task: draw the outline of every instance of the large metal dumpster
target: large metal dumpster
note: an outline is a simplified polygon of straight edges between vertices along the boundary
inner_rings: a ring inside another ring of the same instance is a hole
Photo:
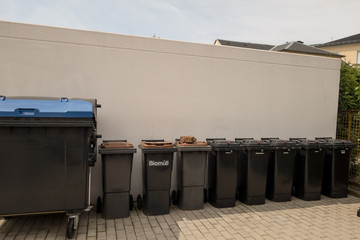
[[[64,212],[68,214],[67,234],[69,238],[73,237],[77,227],[78,217],[81,212],[89,206],[89,174],[90,170],[89,166],[93,166],[96,160],[97,137],[96,132],[96,100],[73,100],[65,98],[49,98],[29,99],[25,97],[14,99],[1,96],[0,102],[0,216],[49,213],[56,212]]]

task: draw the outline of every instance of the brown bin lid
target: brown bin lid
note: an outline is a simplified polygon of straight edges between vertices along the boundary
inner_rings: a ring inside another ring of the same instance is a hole
[[[103,142],[101,145],[101,148],[110,149],[127,148],[133,148],[133,144],[127,142],[119,141],[120,142],[114,141],[109,142],[111,141],[107,142]]]
[[[198,141],[191,143],[186,143],[179,141],[175,144],[178,146],[190,147],[193,146],[195,147],[200,146],[207,146],[209,145],[205,142]]]
[[[180,136],[180,140],[176,142],[176,145],[179,146],[187,146],[185,147],[192,146],[205,146],[209,145],[205,142],[197,141],[197,139],[193,136]]]
[[[150,142],[142,141],[141,144],[142,147],[145,148],[160,148],[169,147],[173,147],[173,143],[170,141],[164,141],[154,142]]]

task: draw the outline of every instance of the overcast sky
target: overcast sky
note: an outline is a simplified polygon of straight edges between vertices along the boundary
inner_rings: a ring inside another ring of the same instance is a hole
[[[277,44],[282,44],[288,41],[299,40],[303,41],[307,44],[322,43],[360,33],[359,20],[360,0],[354,0],[203,0],[30,0],[0,0],[0,20],[19,22],[98,31],[150,37],[155,35],[165,39],[206,43],[212,44],[216,38],[222,39],[247,42]]]

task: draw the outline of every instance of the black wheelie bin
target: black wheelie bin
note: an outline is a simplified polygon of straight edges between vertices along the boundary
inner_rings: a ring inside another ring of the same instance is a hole
[[[142,151],[143,175],[143,212],[147,215],[156,215],[169,214],[170,210],[170,203],[171,199],[170,197],[171,177],[173,162],[173,157],[176,150],[172,142],[161,140],[143,140],[139,146]]]
[[[95,99],[85,100],[77,100],[65,98],[47,98],[25,97],[7,98],[3,96],[0,100],[0,185],[1,192],[0,197],[0,216],[4,216],[64,212],[68,215],[67,234],[69,238],[73,237],[77,228],[79,214],[90,205],[89,200],[90,190],[89,183],[90,167],[95,164],[97,152],[97,144],[96,125],[96,108],[100,107]]]
[[[206,142],[202,142],[198,141],[194,137],[190,136],[183,136],[176,142],[177,152],[177,160],[176,158],[177,166],[177,203],[180,209],[185,210],[193,210],[202,209],[204,205],[204,197],[205,175],[205,171],[208,153],[212,149]]]
[[[271,200],[278,202],[291,201],[292,192],[294,175],[295,164],[296,154],[300,149],[300,145],[295,142],[290,141],[286,140],[282,140],[277,138],[270,138],[266,140],[271,142],[271,150],[268,167],[268,171],[266,193],[266,197]],[[265,140],[263,137],[262,140]]]
[[[290,141],[295,141],[299,144],[301,148],[297,155],[295,163],[295,176],[294,180],[295,192],[295,196],[306,201],[321,200],[321,190],[323,174],[323,170],[326,144],[317,140],[309,140],[302,138],[290,138]]]
[[[243,146],[243,151],[239,155],[238,162],[239,160],[238,173],[238,194],[239,200],[248,205],[257,205],[265,203],[266,185],[268,168],[268,163],[271,149],[270,142],[261,140],[256,140],[249,138],[236,138],[235,141]]]
[[[336,139],[332,139],[330,136],[325,138],[315,138],[315,139],[325,143],[327,145],[326,150],[324,165],[322,184],[322,189],[321,193],[326,196],[333,198],[346,198],[348,191],[348,177],[350,164],[350,160],[352,148],[358,146],[350,141]]]
[[[237,168],[237,164],[238,154],[241,149],[241,145],[233,141],[221,140],[213,140],[207,139],[207,141],[212,148],[212,150],[209,154],[208,161],[208,184],[209,200],[210,204],[217,208],[221,208],[234,207],[236,202]]]
[[[131,175],[133,163],[133,156],[136,151],[132,144],[127,142],[127,140],[107,140],[102,143],[99,149],[102,159],[102,168],[103,190],[103,197],[104,205],[103,214],[105,218],[122,218],[129,217],[129,209],[131,210],[133,206],[133,198],[130,194],[131,180]]]

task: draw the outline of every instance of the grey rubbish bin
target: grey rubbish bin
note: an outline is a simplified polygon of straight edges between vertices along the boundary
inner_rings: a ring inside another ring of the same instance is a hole
[[[265,202],[266,187],[268,167],[268,162],[269,160],[271,147],[270,142],[261,140],[257,140],[246,138],[236,138],[235,141],[242,145],[244,150],[239,155],[239,165],[238,169],[239,173],[238,182],[238,190],[239,200],[249,205],[253,205],[264,204]]]
[[[316,138],[316,140],[323,142],[327,145],[326,150],[324,165],[322,184],[322,194],[329,197],[334,198],[343,198],[347,197],[348,189],[348,177],[350,164],[350,160],[352,148],[358,146],[350,141],[328,138]]]
[[[216,141],[207,140],[212,148],[212,150],[209,155],[208,162],[208,180],[209,202],[215,207],[219,208],[234,207],[236,200],[237,173],[238,153],[242,148],[240,144],[233,141],[221,140],[214,140]]]
[[[66,212],[68,216],[67,231],[67,236],[72,239],[77,228],[78,217],[81,212],[89,206],[89,173],[96,160],[97,149],[96,120],[96,112],[98,105],[95,99],[83,100],[70,99],[66,98],[22,97],[7,98],[3,96],[0,99],[0,186],[1,191],[0,198],[0,216],[20,215],[55,212]]]
[[[127,140],[109,140],[102,143],[99,150],[102,158],[102,168],[103,190],[104,209],[103,214],[105,218],[124,218],[129,216],[129,209],[131,209],[133,205],[133,197],[129,194],[131,185],[131,176],[133,161],[133,155],[136,151],[132,144],[126,142]]]
[[[266,197],[271,200],[277,202],[290,201],[291,199],[293,183],[294,176],[295,162],[296,155],[300,148],[300,146],[295,142],[290,141],[286,140],[274,139],[267,140],[270,142],[272,147],[268,167],[267,185],[266,192]]]
[[[177,195],[177,202],[180,209],[185,210],[194,210],[203,208],[204,198],[205,170],[208,152],[211,151],[211,147],[205,142],[201,142],[197,141],[193,138],[182,138],[176,142],[177,152],[177,184],[178,188]],[[183,139],[191,139],[194,141],[187,141]]]
[[[294,181],[295,191],[295,196],[308,201],[317,200],[321,200],[321,191],[323,172],[325,153],[326,144],[317,140],[310,140],[304,139],[290,138],[291,141],[296,141],[300,144],[301,149],[297,155],[295,165],[295,177]]]
[[[143,175],[143,212],[147,215],[157,215],[168,214],[170,211],[170,197],[171,177],[173,161],[173,156],[176,149],[172,143],[173,142],[167,142],[163,140],[143,140],[139,146],[142,151]]]

